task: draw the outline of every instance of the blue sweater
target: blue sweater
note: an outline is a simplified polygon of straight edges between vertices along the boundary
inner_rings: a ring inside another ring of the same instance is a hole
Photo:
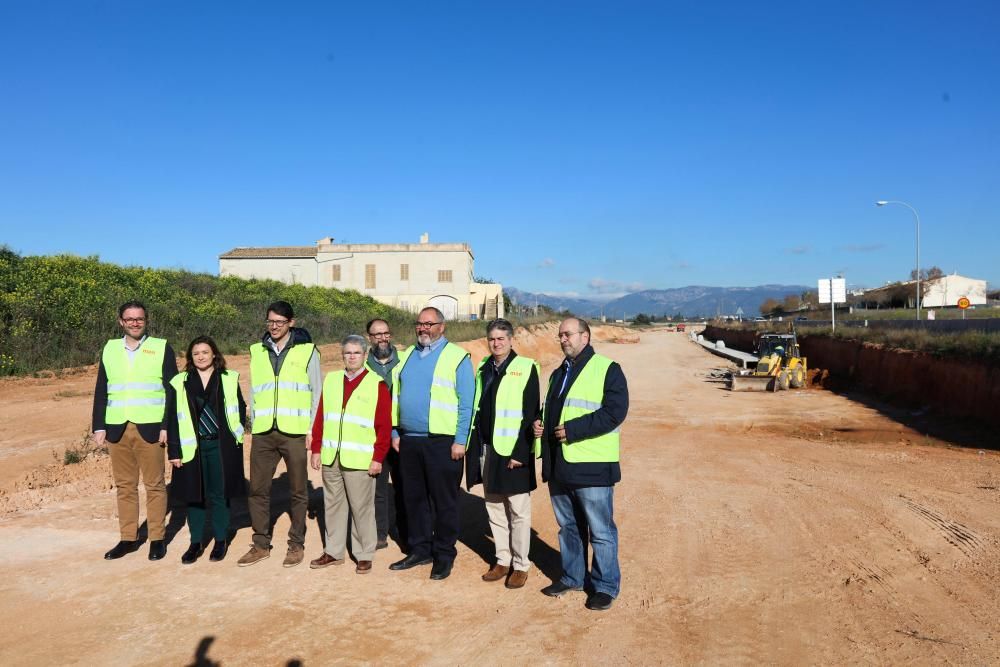
[[[409,356],[401,371],[400,383],[403,390],[399,397],[399,419],[398,430],[409,435],[428,435],[428,422],[430,406],[430,390],[434,368],[447,341],[443,336],[430,346],[428,353],[418,346]],[[459,402],[458,411],[457,431],[454,435],[456,444],[465,444],[470,429],[475,387],[471,360],[467,357],[459,364],[456,375],[456,388]],[[427,355],[421,356],[423,350]]]

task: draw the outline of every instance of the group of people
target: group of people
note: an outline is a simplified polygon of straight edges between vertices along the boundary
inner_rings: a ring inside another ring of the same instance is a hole
[[[280,300],[267,306],[264,335],[250,347],[249,403],[244,398],[237,373],[229,369],[216,343],[208,336],[197,337],[187,345],[184,371],[178,372],[174,352],[164,339],[147,336],[147,310],[141,302],[129,301],[117,310],[123,337],[108,340],[102,352],[94,398],[93,427],[95,443],[108,446],[117,498],[121,539],[104,557],[118,559],[140,548],[138,480],[146,487],[149,560],[164,559],[167,500],[164,454],[173,468],[171,491],[186,507],[191,543],[180,559],[185,565],[198,561],[211,542],[210,561],[224,560],[231,542],[230,500],[247,495],[253,536],[250,548],[236,563],[245,568],[269,557],[272,548],[271,485],[279,460],[285,463],[290,496],[290,524],[284,567],[303,562],[308,501],[307,466],[322,472],[324,504],[325,550],[308,564],[313,570],[346,563],[348,531],[357,574],[370,573],[376,552],[394,538],[406,556],[388,566],[395,571],[430,565],[431,580],[449,578],[458,551],[460,486],[464,475],[467,489],[481,483],[495,547],[495,563],[481,576],[485,582],[505,581],[506,588],[521,589],[528,580],[531,533],[531,491],[536,488],[536,463],[539,459],[559,529],[562,576],[541,590],[552,598],[585,589],[588,609],[609,610],[620,590],[617,529],[613,516],[614,487],[620,480],[620,429],[628,410],[628,389],[620,365],[593,351],[588,322],[571,316],[560,323],[558,337],[565,358],[549,379],[542,404],[540,364],[513,351],[514,328],[506,319],[495,319],[485,326],[490,354],[474,369],[467,351],[445,338],[445,316],[433,306],[421,310],[415,323],[416,344],[397,352],[387,321],[371,319],[365,335],[348,335],[341,343],[344,369],[322,375],[319,351],[304,328],[297,327],[292,305]],[[250,447],[249,486],[244,475],[243,447]]]

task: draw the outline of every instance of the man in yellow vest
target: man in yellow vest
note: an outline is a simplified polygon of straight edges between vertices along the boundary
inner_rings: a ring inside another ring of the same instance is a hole
[[[528,578],[531,529],[531,509],[530,492],[536,488],[533,424],[539,413],[540,387],[538,363],[513,351],[513,326],[506,319],[496,319],[487,324],[487,341],[491,355],[483,359],[477,372],[473,422],[466,459],[466,488],[483,482],[485,503],[495,547],[495,563],[482,577],[482,581],[491,582],[506,579],[506,587],[512,589],[523,588]]]
[[[550,377],[542,419],[534,423],[534,434],[541,439],[543,480],[548,481],[551,502],[558,523],[562,576],[541,592],[557,598],[569,591],[587,590],[586,608],[594,610],[609,610],[620,591],[621,578],[618,560],[618,533],[613,517],[614,485],[622,479],[619,461],[620,437],[619,432],[628,410],[628,387],[620,366],[603,355],[596,354],[590,344],[590,328],[586,321],[571,316],[560,324],[558,338],[566,359]],[[588,574],[586,561],[588,536],[593,553],[593,566]]]
[[[304,558],[304,542],[308,501],[307,486],[307,460],[312,437],[310,431],[322,392],[322,379],[319,353],[306,330],[296,327],[292,306],[287,301],[277,301],[268,306],[266,320],[267,331],[260,342],[250,346],[250,432],[244,436],[244,444],[251,447],[249,508],[253,534],[253,547],[237,562],[240,567],[250,566],[270,556],[271,545],[270,494],[272,481],[279,459],[285,462],[289,482],[291,523],[288,536],[288,549],[283,564],[286,568],[298,565]]]
[[[105,559],[116,559],[138,549],[139,485],[140,472],[147,494],[147,526],[150,543],[149,560],[159,560],[165,556],[165,519],[167,504],[164,449],[168,437],[165,412],[166,392],[169,381],[177,373],[176,356],[164,339],[146,336],[147,309],[140,301],[129,301],[118,308],[118,322],[124,333],[123,338],[109,339],[102,353],[95,390],[92,419],[93,441],[99,446],[108,445],[116,490],[120,530],[120,542],[105,554]]]
[[[340,343],[345,370],[328,373],[324,382],[323,394],[313,427],[311,466],[316,470],[322,470],[326,537],[323,554],[309,563],[312,570],[345,563],[348,521],[350,516],[352,553],[357,562],[356,574],[370,573],[377,545],[377,525],[375,513],[375,485],[391,442],[391,398],[388,388],[379,375],[366,367],[367,341],[359,335],[348,335]]]
[[[456,544],[459,534],[458,494],[473,405],[474,387],[472,368],[468,352],[444,338],[445,318],[440,309],[429,307],[421,310],[415,323],[417,343],[400,354],[400,362],[392,371],[393,447],[398,451],[407,519],[409,552],[405,558],[389,566],[394,571],[432,563],[430,579],[441,580],[449,576],[457,553]]]

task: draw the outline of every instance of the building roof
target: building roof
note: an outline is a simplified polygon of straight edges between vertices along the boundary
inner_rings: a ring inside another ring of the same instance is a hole
[[[316,257],[317,253],[317,246],[280,246],[278,247],[238,247],[224,253],[219,256],[220,259],[231,258],[258,258],[289,257],[293,258],[300,257]]]

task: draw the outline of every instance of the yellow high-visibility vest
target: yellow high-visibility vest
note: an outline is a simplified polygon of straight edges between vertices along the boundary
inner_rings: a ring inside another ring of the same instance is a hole
[[[170,383],[177,392],[177,405],[176,409],[181,450],[181,460],[183,464],[193,460],[197,448],[197,436],[194,420],[194,416],[189,413],[189,406],[185,383],[189,373],[185,371],[179,373],[171,379]],[[238,389],[239,373],[227,370],[220,375],[223,391],[224,407],[226,423],[238,444],[243,442],[244,431],[239,418]]]
[[[309,431],[312,405],[312,390],[308,374],[308,364],[316,346],[311,343],[300,343],[293,346],[286,352],[278,377],[274,373],[268,351],[260,342],[250,346],[250,373],[253,398],[252,434],[269,432],[276,425],[281,432],[293,435],[303,435]]]
[[[429,433],[455,435],[457,429],[459,401],[457,391],[457,370],[459,365],[470,353],[454,343],[448,342],[441,351],[434,368],[430,390],[430,403],[428,421]],[[399,395],[402,390],[401,374],[409,357],[416,350],[415,346],[411,346],[399,355],[400,362],[392,369],[392,419],[394,428],[399,425]]]
[[[345,407],[344,402],[344,371],[336,371],[328,374],[324,382],[323,395],[323,429],[321,459],[323,465],[331,465],[339,453],[341,466],[349,469],[367,470],[373,459],[376,436],[375,419],[379,393],[380,377],[370,370],[354,389]]]
[[[147,337],[134,353],[131,363],[121,338],[112,339],[107,342],[101,355],[107,376],[107,404],[105,410],[105,424],[122,424],[129,422],[136,424],[162,423],[165,411],[166,395],[162,376],[166,339]]]
[[[609,368],[613,361],[602,355],[594,354],[577,376],[570,387],[564,399],[560,420],[564,423],[591,413],[601,408],[604,396],[604,383]],[[578,441],[562,443],[561,449],[564,460],[571,463],[600,462],[619,462],[620,446],[620,427],[616,427],[612,432]]]
[[[540,368],[537,362],[527,357],[517,356],[508,365],[504,375],[499,381],[494,409],[494,422],[492,434],[481,434],[482,440],[491,444],[496,452],[502,456],[510,456],[516,443],[523,418],[523,402],[524,392],[531,377],[531,371],[534,367],[540,375]],[[487,356],[481,364],[476,376],[474,403],[474,411],[470,433],[470,442],[472,433],[476,428],[476,419],[482,394],[482,374],[486,364],[491,363],[491,357]]]

